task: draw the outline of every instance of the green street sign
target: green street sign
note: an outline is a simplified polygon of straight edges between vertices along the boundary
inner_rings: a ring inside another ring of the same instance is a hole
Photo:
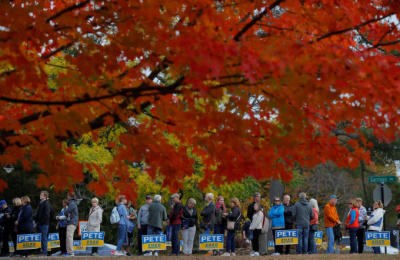
[[[397,177],[395,176],[369,176],[369,183],[393,183],[397,182]]]

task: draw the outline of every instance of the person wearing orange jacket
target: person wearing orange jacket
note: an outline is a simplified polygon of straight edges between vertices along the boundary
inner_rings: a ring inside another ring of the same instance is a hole
[[[337,224],[341,225],[340,219],[339,219],[335,205],[337,204],[338,198],[336,195],[332,195],[330,198],[329,202],[327,204],[324,209],[324,221],[328,239],[328,246],[326,252],[326,253],[331,254],[335,253],[334,252],[334,241],[335,241],[333,229]]]

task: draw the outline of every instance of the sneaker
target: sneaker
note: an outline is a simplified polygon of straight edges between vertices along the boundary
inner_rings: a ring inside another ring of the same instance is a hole
[[[158,257],[158,252],[154,252],[154,256]]]
[[[75,255],[73,254],[67,254],[69,253],[62,255],[65,257],[73,257]]]
[[[128,253],[127,251],[126,256],[132,256],[132,255],[129,251]]]
[[[260,256],[259,252],[254,252],[253,256]]]
[[[95,252],[90,255],[92,256],[98,256],[98,253]]]
[[[117,256],[124,256],[125,254],[121,251],[115,251],[114,255]]]
[[[145,253],[144,256],[152,256],[152,252],[147,252],[149,253]]]
[[[236,254],[235,253],[231,253],[230,256],[236,256]]]
[[[227,252],[225,252],[225,253],[220,256],[231,256],[231,254]]]

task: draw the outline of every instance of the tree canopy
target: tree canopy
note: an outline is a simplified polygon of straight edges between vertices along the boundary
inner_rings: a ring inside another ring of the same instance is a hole
[[[369,163],[369,153],[364,149],[370,144],[360,131],[360,127],[370,128],[379,140],[395,140],[400,118],[398,107],[400,97],[398,55],[400,35],[398,27],[399,1],[375,0],[345,1],[318,0],[190,1],[175,0],[133,1],[118,0],[110,1],[16,1],[2,1],[0,21],[0,159],[1,165],[20,162],[29,170],[34,162],[44,171],[38,178],[38,185],[52,186],[60,190],[84,179],[84,169],[97,174],[90,188],[101,194],[107,191],[106,182],[117,189],[130,190],[130,196],[135,196],[135,182],[130,177],[129,165],[142,162],[143,168],[154,180],[157,174],[164,176],[163,185],[175,190],[183,187],[183,179],[194,172],[193,165],[202,164],[203,177],[198,186],[204,187],[211,182],[217,184],[249,177],[291,180],[294,165],[310,167],[329,160],[341,167],[357,167],[361,159]],[[116,124],[122,124],[126,130],[113,142],[106,142],[115,155],[110,163],[103,166],[96,161],[82,162],[67,140],[76,139],[90,132],[96,142],[99,138],[99,132]],[[357,140],[351,139],[343,146],[342,136],[359,135]],[[0,188],[6,187],[6,182],[0,181]]]

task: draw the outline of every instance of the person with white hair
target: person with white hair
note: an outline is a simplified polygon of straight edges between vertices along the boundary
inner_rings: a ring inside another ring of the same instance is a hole
[[[308,241],[309,239],[308,253],[311,254],[317,254],[317,248],[315,242],[315,238],[314,240],[315,233],[318,229],[319,222],[318,221],[319,209],[317,200],[311,198],[310,203],[313,209],[314,217],[310,222],[310,227],[309,236]]]
[[[156,195],[154,196],[154,200],[153,202],[149,204],[148,211],[149,214],[148,219],[147,235],[161,235],[162,233],[163,225],[163,221],[165,221],[168,219],[165,207],[161,204],[161,197],[160,195]],[[148,252],[143,256],[152,256],[152,252]],[[158,256],[158,251],[154,251],[154,256]]]
[[[196,226],[198,221],[198,217],[196,208],[194,207],[196,203],[196,200],[190,197],[187,201],[186,205],[183,210],[183,224],[182,233],[183,247],[182,245],[183,253],[187,256],[192,255],[193,244],[196,231]]]
[[[203,235],[204,234],[210,234],[210,230],[214,230],[215,220],[215,214],[216,208],[214,203],[213,202],[214,198],[214,194],[213,193],[210,193],[206,194],[205,199],[207,204],[205,208],[202,211],[200,215],[203,217],[203,221],[201,227],[204,231]],[[214,253],[211,250],[207,252],[206,256],[210,256]]]
[[[88,222],[87,223],[87,231],[90,232],[99,232],[100,230],[100,225],[102,221],[102,219],[103,209],[98,205],[99,201],[96,197],[91,200],[92,206],[92,207],[89,212]],[[98,254],[98,247],[92,247],[92,251],[91,255],[93,256],[97,256]]]
[[[314,213],[311,205],[306,199],[306,194],[302,191],[299,195],[299,201],[294,204],[293,211],[293,218],[296,224],[296,228],[298,231],[298,244],[296,248],[296,254],[306,254],[308,250],[308,241],[310,226],[310,219],[314,219]]]

